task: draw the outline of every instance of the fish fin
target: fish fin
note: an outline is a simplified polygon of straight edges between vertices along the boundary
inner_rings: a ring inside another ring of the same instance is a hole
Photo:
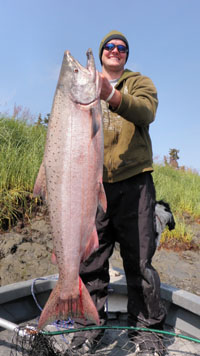
[[[35,197],[39,196],[45,201],[47,201],[47,196],[46,179],[46,175],[44,163],[43,161],[42,163],[39,170],[34,186],[33,193],[33,197]]]
[[[91,133],[92,138],[95,137],[95,136],[97,133],[100,127],[98,122],[97,121],[95,113],[95,110],[96,112],[95,108],[91,108],[90,110],[92,121],[91,126],[92,124],[92,129],[91,131],[92,135]]]
[[[57,265],[57,259],[54,251],[52,251],[51,260],[52,264]]]
[[[93,231],[86,247],[84,251],[84,253],[82,257],[82,261],[87,260],[87,258],[91,255],[93,251],[97,250],[99,246],[99,241],[96,229],[96,227],[94,227]]]
[[[105,213],[107,209],[107,201],[105,191],[103,185],[102,181],[101,183],[100,181],[99,197],[99,202]]]
[[[71,287],[68,288],[69,292],[68,291],[67,296],[66,292],[62,293],[61,283],[60,279],[57,283],[55,287],[51,293],[49,298],[40,316],[37,329],[40,330],[46,325],[53,321],[58,320],[66,320],[70,317],[71,318],[83,318],[90,320],[99,326],[99,316],[96,308],[87,289],[82,281],[79,276],[79,281],[76,282],[79,283],[77,298],[70,297]],[[61,293],[63,294],[61,299]],[[63,298],[66,294],[66,298]]]

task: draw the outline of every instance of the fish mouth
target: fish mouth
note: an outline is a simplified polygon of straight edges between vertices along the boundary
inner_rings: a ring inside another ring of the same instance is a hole
[[[83,103],[76,101],[73,100],[76,105],[83,108],[88,109],[94,106],[98,103],[98,98],[95,98],[95,99],[87,103]]]
[[[100,91],[99,87],[101,83],[100,80],[101,80],[97,71],[95,65],[94,57],[91,49],[89,48],[86,53],[87,59],[87,63],[85,67],[78,62],[71,54],[69,50],[65,51],[65,56],[67,64],[73,74],[73,71],[76,78],[76,73],[81,72],[85,77],[89,77],[89,81],[84,84],[77,85],[78,79],[73,82],[77,90],[75,95],[74,89],[69,94],[72,101],[77,105],[82,108],[90,108],[96,105],[99,99]],[[87,89],[88,95],[82,101],[83,96],[77,94],[81,87],[81,85],[83,89],[85,84]]]
[[[67,58],[67,62],[72,64],[74,67],[75,70],[77,66],[82,72],[88,73],[88,70],[94,77],[94,81],[95,79],[96,73],[96,69],[95,64],[94,57],[91,49],[89,48],[86,53],[87,59],[87,63],[86,67],[85,67],[78,62],[71,54],[69,50],[65,51],[65,55]]]

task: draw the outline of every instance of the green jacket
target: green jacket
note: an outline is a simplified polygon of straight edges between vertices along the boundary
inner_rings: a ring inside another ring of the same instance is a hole
[[[117,109],[113,110],[105,101],[101,101],[103,117],[104,135],[104,160],[103,181],[112,183],[126,179],[145,171],[153,171],[152,164],[152,147],[149,132],[149,124],[154,121],[158,102],[156,89],[152,81],[147,77],[143,76],[139,73],[125,70],[115,87],[122,93],[122,99],[120,104]]]

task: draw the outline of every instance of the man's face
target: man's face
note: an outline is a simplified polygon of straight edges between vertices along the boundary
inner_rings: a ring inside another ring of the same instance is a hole
[[[126,52],[119,52],[118,48],[116,46],[113,50],[109,51],[104,48],[102,54],[102,64],[105,68],[118,71],[123,70],[124,66],[126,62],[127,54]],[[111,43],[117,45],[121,45],[126,46],[126,45],[122,40],[116,39],[110,40],[112,41],[107,42],[107,44]]]

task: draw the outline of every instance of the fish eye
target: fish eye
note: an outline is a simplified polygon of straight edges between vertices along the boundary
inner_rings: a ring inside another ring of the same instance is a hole
[[[74,70],[75,73],[78,73],[78,69],[76,67]]]

